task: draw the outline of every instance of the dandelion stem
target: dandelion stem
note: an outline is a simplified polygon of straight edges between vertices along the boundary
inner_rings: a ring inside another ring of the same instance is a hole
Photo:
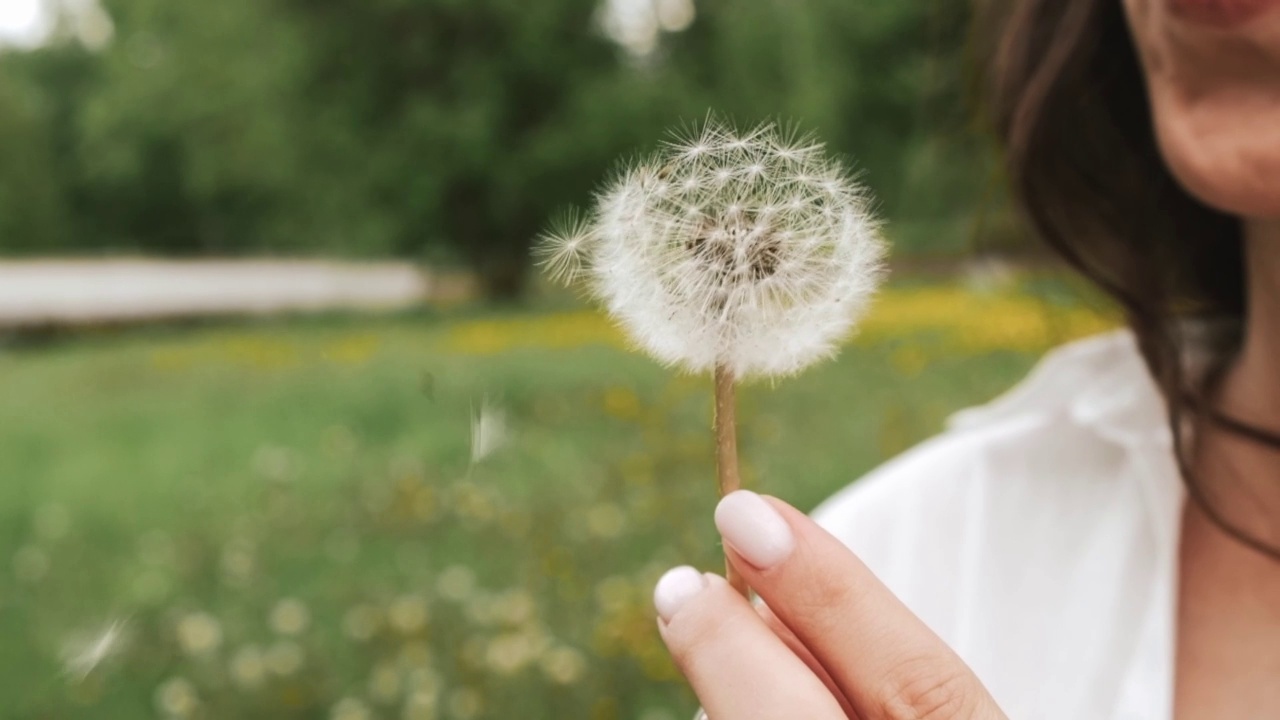
[[[717,364],[714,371],[715,387],[715,417],[714,421],[717,451],[717,470],[720,498],[741,488],[741,480],[738,461],[737,448],[735,393],[735,379],[731,369],[723,364]],[[744,579],[726,558],[726,577],[730,584],[745,597],[749,597],[749,590]]]

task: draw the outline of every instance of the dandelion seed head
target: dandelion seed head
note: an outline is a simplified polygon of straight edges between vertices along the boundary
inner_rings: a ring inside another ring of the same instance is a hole
[[[865,193],[843,165],[825,157],[820,142],[769,122],[741,132],[712,117],[701,125],[674,136],[651,157],[625,165],[598,195],[593,213],[579,221],[573,237],[590,238],[574,246],[573,259],[543,263],[556,278],[585,277],[590,290],[641,347],[662,362],[697,373],[726,365],[739,378],[788,375],[832,354],[853,329],[880,277],[883,245]],[[544,244],[545,258],[564,252],[564,239]]]

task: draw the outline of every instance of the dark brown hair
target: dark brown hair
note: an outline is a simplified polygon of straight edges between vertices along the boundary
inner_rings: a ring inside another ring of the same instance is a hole
[[[1208,207],[1182,189],[1164,163],[1157,146],[1142,70],[1119,0],[994,0],[978,3],[979,24],[993,19],[998,30],[989,43],[986,110],[1003,146],[1012,192],[1038,234],[1065,260],[1114,299],[1123,310],[1146,363],[1167,401],[1179,465],[1191,496],[1216,524],[1245,544],[1280,560],[1280,549],[1270,547],[1227,523],[1209,504],[1188,469],[1180,429],[1205,404],[1206,388],[1239,350],[1240,332],[1198,337],[1192,349],[1189,318],[1213,319],[1219,327],[1241,328],[1247,303],[1240,221]],[[1210,368],[1199,388],[1191,386],[1184,361],[1195,350]],[[1228,419],[1221,424],[1247,436],[1253,430]]]

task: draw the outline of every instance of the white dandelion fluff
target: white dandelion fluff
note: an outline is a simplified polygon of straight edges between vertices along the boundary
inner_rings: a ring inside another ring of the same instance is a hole
[[[768,122],[741,133],[713,117],[694,130],[674,137],[652,156],[627,166],[600,192],[594,209],[588,216],[571,216],[543,238],[538,252],[544,268],[558,281],[586,280],[590,290],[642,348],[662,362],[698,373],[724,366],[736,378],[789,375],[831,355],[854,328],[880,278],[883,245],[865,193],[842,164],[827,157],[818,141]]]
[[[478,410],[473,410],[471,424],[471,461],[473,465],[481,462],[503,447],[509,439],[509,432],[504,407],[485,397]]]
[[[739,489],[734,386],[743,378],[788,376],[834,354],[841,342],[851,334],[881,276],[884,247],[868,196],[843,164],[827,156],[820,141],[769,122],[742,132],[711,116],[704,123],[669,140],[653,155],[627,165],[600,192],[589,214],[570,217],[543,238],[538,250],[540,262],[553,279],[570,282],[580,279],[641,348],[664,363],[693,372],[713,372],[715,380],[715,427],[719,488],[722,496]],[[748,595],[745,580],[727,563],[725,576],[742,594]]]
[[[61,656],[65,673],[78,680],[83,680],[111,657],[122,651],[127,622],[118,618],[91,634],[72,638],[64,647]]]

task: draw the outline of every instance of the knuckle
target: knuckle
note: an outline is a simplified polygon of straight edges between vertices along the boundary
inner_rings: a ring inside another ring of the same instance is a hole
[[[930,658],[917,658],[899,664],[886,680],[886,689],[882,696],[883,716],[892,720],[963,720],[976,717],[979,698],[973,687],[972,680],[962,668],[957,668],[950,663]]]
[[[835,629],[829,626],[840,624],[841,619],[858,612],[858,607],[863,604],[864,593],[844,573],[814,573],[803,582],[794,585],[793,594],[787,601],[789,615],[797,622],[808,628],[819,630]]]

